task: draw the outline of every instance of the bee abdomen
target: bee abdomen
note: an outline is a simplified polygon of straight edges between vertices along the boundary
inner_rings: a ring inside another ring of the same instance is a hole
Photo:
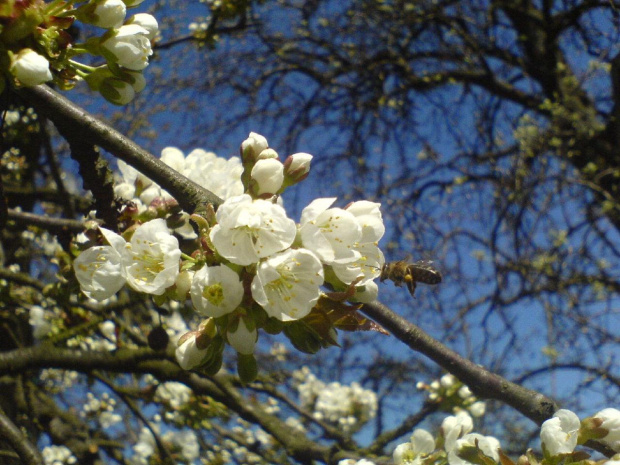
[[[412,264],[409,268],[410,273],[412,278],[416,281],[422,283],[432,285],[440,283],[442,281],[442,277],[441,273],[437,270]]]

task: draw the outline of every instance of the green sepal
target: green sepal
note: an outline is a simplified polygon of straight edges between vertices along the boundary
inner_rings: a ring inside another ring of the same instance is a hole
[[[241,381],[246,384],[252,382],[257,378],[258,372],[258,368],[256,360],[253,354],[244,354],[238,353],[237,366],[237,370]]]
[[[291,342],[296,349],[304,353],[313,354],[319,351],[322,346],[320,335],[304,322],[299,320],[286,325],[284,326],[284,334]]]

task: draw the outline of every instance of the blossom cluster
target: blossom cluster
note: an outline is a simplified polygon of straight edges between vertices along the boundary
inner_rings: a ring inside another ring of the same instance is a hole
[[[439,404],[441,410],[457,413],[459,410],[467,409],[472,416],[477,417],[484,415],[486,408],[485,402],[479,401],[469,388],[465,385],[452,374],[446,374],[438,380],[434,380],[429,384],[422,382],[418,382],[416,386],[419,390],[426,390],[428,393],[428,401]]]
[[[158,32],[158,23],[152,15],[139,13],[127,18],[127,10],[140,4],[144,0],[101,0],[50,2],[29,0],[18,2],[9,2],[0,10],[1,38],[0,48],[5,56],[0,62],[6,69],[0,68],[0,94],[8,83],[29,87],[52,81],[63,89],[70,89],[80,80],[86,80],[92,90],[98,91],[110,102],[121,105],[129,103],[146,85],[142,72],[148,65],[148,58],[152,53],[151,44]],[[92,37],[82,43],[77,43],[69,29],[78,21],[106,30],[100,37]],[[88,65],[76,60],[77,56],[87,54],[104,58],[106,63],[97,67]]]
[[[466,410],[461,410],[456,415],[447,417],[443,421],[436,437],[424,429],[415,429],[411,435],[409,441],[397,445],[393,453],[393,461],[395,465],[469,465],[484,463],[488,465],[515,465],[514,461],[501,452],[500,442],[492,436],[486,436],[473,432],[473,419]],[[556,465],[561,462],[566,463],[588,463],[594,465],[594,461],[586,460],[589,456],[581,451],[575,451],[576,446],[593,439],[610,448],[616,455],[609,460],[597,462],[601,465],[617,465],[620,454],[620,411],[613,408],[607,408],[581,421],[574,412],[564,409],[558,410],[553,416],[542,424],[540,433],[543,455],[542,459],[537,458],[530,450],[515,463],[533,465]],[[358,461],[349,459],[340,461],[338,465],[374,465],[366,459]]]
[[[118,233],[102,227],[90,230],[79,239],[81,252],[74,262],[75,275],[84,295],[99,301],[110,298],[126,285],[138,292],[154,296],[157,303],[191,301],[196,314],[205,319],[197,328],[181,337],[176,358],[184,369],[219,369],[223,346],[228,342],[239,354],[240,371],[249,379],[255,371],[254,349],[261,327],[272,334],[283,332],[300,351],[313,352],[326,345],[335,344],[339,318],[356,314],[358,303],[374,300],[379,292],[375,280],[380,274],[385,259],[377,244],[385,232],[379,204],[365,200],[354,202],[343,208],[335,207],[336,198],[320,198],[313,201],[303,210],[299,224],[288,216],[280,197],[284,190],[308,177],[312,156],[305,153],[292,154],[283,163],[262,135],[251,133],[241,146],[241,158],[225,160],[202,150],[195,150],[185,157],[179,149],[167,148],[162,153],[162,161],[225,199],[217,210],[189,217],[168,193],[132,168],[120,163],[122,176],[114,191],[129,202],[121,215],[122,232]]]
[[[175,463],[184,464],[193,464],[199,456],[200,448],[197,436],[195,432],[191,430],[175,431],[177,430],[169,430],[161,435],[161,439],[175,460]],[[138,442],[133,446],[134,454],[130,459],[128,463],[132,465],[149,465],[150,459],[158,449],[154,436],[148,428],[143,427],[140,433]]]
[[[102,397],[97,397],[91,392],[87,392],[87,401],[84,405],[81,413],[84,418],[96,418],[102,428],[109,428],[122,420],[122,416],[115,412],[116,400],[110,397],[108,393],[103,393]]]
[[[565,409],[558,410],[553,417],[542,424],[540,436],[545,457],[569,457],[575,453],[575,449],[578,444],[583,444],[588,440],[593,439],[607,446],[616,453],[620,453],[620,410],[612,408],[606,408],[592,416],[580,421],[578,416],[572,411]]]
[[[464,465],[500,463],[500,443],[496,438],[473,432],[473,420],[467,411],[461,410],[455,415],[446,417],[443,421],[436,437],[426,430],[419,428],[414,430],[408,441],[397,445],[393,452],[393,461],[395,465],[446,465]],[[350,460],[342,460],[338,465],[374,465],[374,463],[365,459],[357,462]],[[511,461],[506,456],[504,460]]]
[[[311,373],[306,366],[294,372],[293,376],[298,383],[297,387],[301,406],[312,412],[313,417],[319,420],[325,421],[337,427],[346,434],[354,433],[370,420],[376,416],[378,403],[376,393],[371,390],[365,389],[355,382],[348,386],[336,382],[324,383]]]
[[[72,453],[70,449],[65,446],[52,445],[45,447],[42,451],[43,464],[48,465],[72,465],[77,463],[77,459]]]

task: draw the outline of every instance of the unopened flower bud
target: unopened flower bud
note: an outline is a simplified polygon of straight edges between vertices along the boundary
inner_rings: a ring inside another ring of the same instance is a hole
[[[485,402],[481,401],[477,401],[470,405],[468,409],[473,417],[479,417],[483,416],[486,410],[486,406]]]
[[[227,338],[230,345],[239,353],[248,355],[253,353],[257,340],[257,332],[255,328],[249,329],[245,321],[246,317],[240,317],[238,324],[234,331],[229,330],[227,334]]]
[[[601,422],[599,428],[600,429],[608,433],[598,441],[607,445],[616,452],[620,452],[620,411],[613,408],[607,408],[600,411],[593,416],[593,419]]]
[[[128,8],[132,8],[137,6],[141,4],[144,0],[123,0],[125,4]]]
[[[135,96],[135,91],[132,86],[132,85],[119,79],[114,78],[104,79],[99,88],[99,91],[106,100],[117,105],[124,105],[132,101]]]
[[[278,159],[278,155],[276,151],[272,148],[268,148],[262,151],[261,151],[257,158],[257,160],[270,159]]]
[[[175,282],[176,288],[177,299],[182,302],[186,300],[188,296],[191,286],[194,272],[186,270],[179,273]]]
[[[289,156],[284,163],[284,176],[285,174],[284,187],[286,188],[303,180],[308,176],[310,168],[310,164],[313,157],[309,154],[305,153],[298,153]]]
[[[121,0],[98,0],[90,3],[79,9],[79,14],[78,16],[81,20],[102,28],[118,28],[122,26],[126,13],[126,4]]]
[[[527,456],[525,455],[521,455],[517,460],[517,465],[531,465],[531,464]]]
[[[473,396],[473,394],[468,386],[464,385],[459,389],[458,394],[462,399],[466,399],[472,396]]]
[[[210,317],[210,318],[203,320],[199,326],[199,331],[204,334],[211,338],[214,338],[217,334],[217,327],[214,318]]]
[[[445,388],[449,388],[453,386],[456,382],[457,380],[454,376],[450,374],[446,374],[440,378],[440,382],[441,386]]]
[[[126,71],[122,73],[122,79],[130,84],[133,88],[136,93],[141,92],[146,86],[146,81],[141,71]]]
[[[192,332],[187,339],[181,338],[179,342],[183,341],[176,350],[175,355],[177,361],[183,370],[190,370],[199,366],[205,362],[208,350],[207,348],[199,349],[196,342],[197,337],[196,332]]]
[[[240,379],[244,383],[249,383],[255,380],[257,376],[258,372],[258,368],[256,360],[252,354],[246,354],[238,353],[237,365],[237,369]]]
[[[281,187],[284,181],[283,164],[278,160],[274,158],[270,158],[266,159],[262,159],[257,161],[251,172],[251,177],[257,184],[256,195],[269,194],[276,194]]]
[[[297,153],[289,156],[284,163],[286,176],[297,178],[305,175],[309,172],[311,163],[313,156],[309,154],[305,153]]]
[[[43,56],[29,48],[25,48],[13,57],[13,61],[10,68],[11,73],[17,78],[22,85],[27,86],[35,86],[53,79],[49,66],[49,61]]]
[[[265,137],[257,133],[251,132],[248,137],[241,145],[241,157],[244,163],[253,161],[257,160],[260,153],[264,150],[268,148],[268,144]]]

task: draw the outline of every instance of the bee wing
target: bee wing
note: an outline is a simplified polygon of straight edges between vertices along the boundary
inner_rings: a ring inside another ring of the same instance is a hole
[[[433,262],[429,260],[420,260],[410,265],[410,271],[415,280],[427,284],[439,284],[442,280],[442,274],[433,266]]]

